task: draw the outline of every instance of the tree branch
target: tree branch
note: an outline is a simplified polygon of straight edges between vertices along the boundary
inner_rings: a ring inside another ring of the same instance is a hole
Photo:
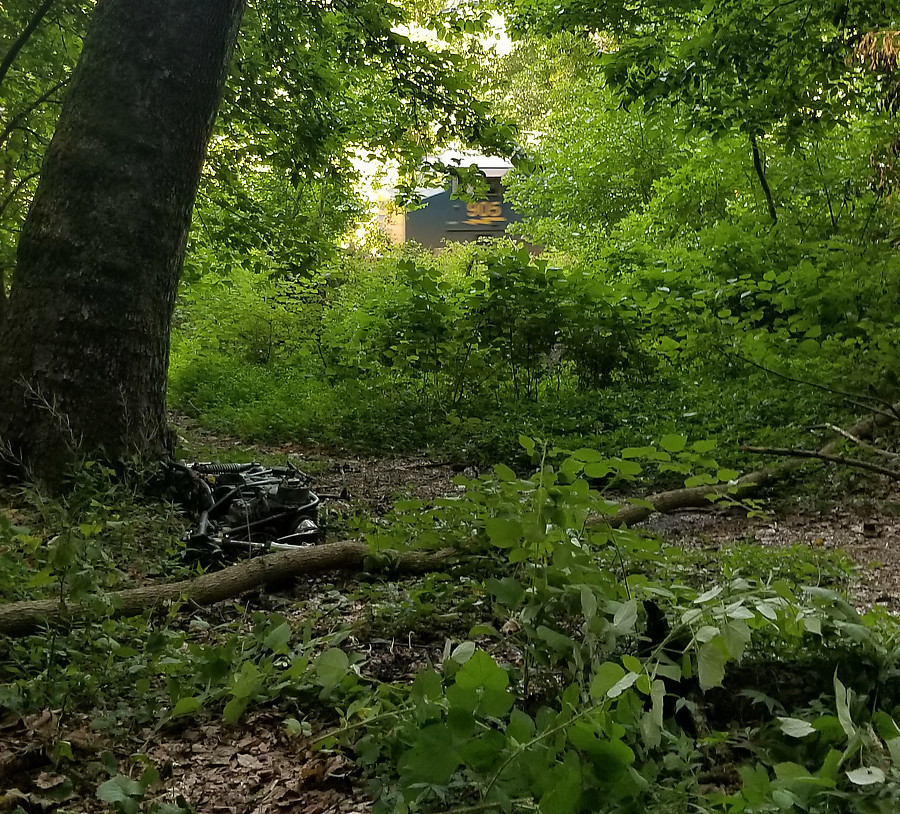
[[[827,423],[822,426],[846,438],[855,444],[876,454],[887,458],[894,459],[900,458],[900,453],[891,452],[880,448],[866,442],[861,439],[854,436],[847,431],[833,424]]]
[[[861,460],[849,458],[820,451],[808,450],[796,448],[775,448],[748,446],[741,446],[740,450],[757,454],[801,458],[812,458],[862,469],[885,475],[893,479],[900,479],[900,472]]]
[[[372,554],[367,544],[357,541],[343,541],[273,553],[245,561],[216,572],[207,573],[193,579],[120,591],[109,595],[112,605],[111,614],[113,618],[139,615],[152,608],[169,603],[185,603],[197,606],[204,606],[227,599],[266,584],[275,583],[300,576],[331,571],[362,570]],[[50,623],[81,624],[93,617],[90,602],[63,604],[57,600],[18,601],[0,606],[0,634],[18,636],[33,633]],[[436,552],[391,552],[392,562],[399,571],[414,572],[430,569],[445,562],[453,552],[445,550]]]
[[[21,189],[30,181],[39,175],[39,172],[35,171],[27,175],[20,179],[0,204],[0,216],[2,216],[6,209]]]
[[[766,484],[784,478],[799,466],[802,459],[795,457],[772,466],[753,471],[730,483],[678,489],[649,496],[646,500],[652,505],[625,505],[613,517],[601,516],[591,518],[590,523],[607,523],[615,527],[629,527],[645,520],[656,512],[669,513],[679,509],[708,506],[720,497],[731,497],[739,499],[751,496]],[[897,420],[900,402],[890,406],[895,413],[880,412],[859,421],[845,431],[858,438],[870,438],[876,427],[885,426]],[[819,450],[820,456],[832,455],[842,443],[841,439],[833,439]]]
[[[885,399],[870,396],[862,394],[855,394],[807,380],[794,377],[767,367],[741,354],[735,353],[736,358],[769,374],[790,382],[800,384],[845,398],[851,404],[862,409],[880,414],[890,421],[900,419],[900,415],[897,411],[900,404],[893,404]],[[879,407],[887,407],[892,413],[879,409]]]
[[[0,86],[1,86],[10,68],[18,54],[40,24],[42,20],[52,6],[55,0],[45,0],[36,11],[20,35],[13,43],[6,55],[0,63]]]
[[[0,147],[2,147],[12,132],[19,126],[20,122],[39,106],[49,99],[55,92],[59,90],[67,84],[68,77],[53,86],[34,100],[25,108],[11,118],[9,122],[0,134]]]
[[[750,141],[753,164],[766,200],[769,215],[773,223],[777,223],[778,218],[770,188],[766,178],[758,147],[757,139],[755,135],[750,135]]]

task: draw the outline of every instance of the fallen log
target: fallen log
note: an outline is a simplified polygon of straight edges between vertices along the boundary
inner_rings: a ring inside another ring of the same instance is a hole
[[[592,520],[597,523],[607,522],[616,527],[629,527],[645,520],[655,513],[670,513],[679,509],[704,507],[723,497],[741,499],[753,496],[766,484],[784,478],[801,465],[805,459],[801,457],[792,457],[782,462],[750,472],[730,483],[685,488],[654,494],[645,499],[653,508],[643,505],[625,505],[612,517],[597,517]],[[891,412],[881,411],[859,421],[819,449],[814,457],[824,460],[831,459],[847,435],[863,440],[870,439],[876,428],[886,426],[895,422],[900,414],[900,401],[891,406]]]
[[[191,579],[169,584],[159,584],[124,590],[109,595],[112,602],[111,617],[134,616],[166,603],[179,602],[200,607],[234,597],[265,584],[276,583],[288,578],[334,571],[361,570],[371,553],[367,544],[357,541],[343,541],[270,554]],[[764,485],[785,477],[802,463],[803,458],[794,457],[780,463],[751,472],[730,483],[678,489],[651,495],[641,505],[631,504],[623,506],[615,515],[593,517],[591,523],[607,522],[616,527],[628,527],[643,521],[655,513],[669,513],[686,508],[704,507],[724,496],[740,499],[752,496]],[[0,604],[0,635],[17,636],[32,633],[51,623],[76,625],[96,616],[94,608],[86,602],[64,603],[57,600],[37,600]],[[814,457],[828,461],[847,435],[860,439],[869,439],[876,428],[892,423],[897,417],[885,412],[880,412],[858,422],[820,449]],[[394,553],[392,562],[397,570],[408,573],[426,570],[448,560],[453,551]],[[891,408],[900,416],[900,401]]]
[[[335,571],[361,570],[372,555],[369,546],[360,541],[343,541],[278,552],[244,561],[216,572],[205,573],[195,578],[168,584],[155,584],[109,594],[112,604],[109,616],[116,618],[139,615],[150,609],[170,603],[205,606],[234,597],[260,586],[295,577]],[[49,623],[76,625],[96,616],[96,608],[85,602],[62,603],[56,599],[16,602],[0,605],[0,634],[19,636],[36,632]],[[392,567],[404,572],[428,570],[447,560],[452,551],[394,553],[389,555]]]

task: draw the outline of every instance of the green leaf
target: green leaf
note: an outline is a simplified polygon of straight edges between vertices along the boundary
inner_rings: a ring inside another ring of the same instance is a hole
[[[286,652],[286,646],[291,636],[292,631],[290,626],[286,621],[269,632],[266,636],[264,642],[265,647],[274,652]]]
[[[475,652],[476,646],[474,642],[470,641],[465,641],[456,646],[449,657],[459,664],[462,665],[469,661]]]
[[[604,461],[602,462],[589,463],[585,465],[583,470],[585,477],[593,479],[598,479],[606,476],[613,470],[613,466],[609,463]]]
[[[697,662],[698,678],[701,688],[705,690],[721,685],[725,672],[725,665],[728,659],[723,642],[719,636],[702,645],[697,654]]]
[[[631,655],[626,654],[622,656],[622,662],[626,669],[632,672],[641,673],[643,669],[643,665],[639,659]]]
[[[580,593],[582,610],[585,620],[589,621],[596,616],[597,608],[598,604],[595,592],[587,586],[582,586]]]
[[[606,692],[609,698],[617,698],[637,681],[640,676],[639,673],[629,672]]]
[[[562,762],[553,767],[549,777],[550,785],[541,797],[538,810],[542,814],[577,814],[581,809],[580,805],[582,792],[581,762],[576,754],[568,752]]]
[[[188,696],[180,698],[171,711],[170,716],[174,718],[192,714],[201,709],[203,705],[203,699],[198,696]]]
[[[495,474],[500,481],[511,482],[517,480],[517,476],[513,470],[504,464],[496,464],[493,468]]]
[[[419,705],[426,701],[436,701],[440,699],[442,695],[442,681],[440,676],[433,668],[429,667],[419,672],[414,679],[410,692],[412,698],[417,701]]]
[[[124,775],[118,775],[98,786],[96,796],[101,800],[111,804],[124,803],[135,799],[139,799],[143,796],[145,789],[140,783]]]
[[[594,701],[599,701],[607,697],[608,691],[618,683],[626,674],[625,669],[617,663],[613,662],[604,662],[596,670],[590,686],[589,695]]]
[[[456,675],[455,682],[461,689],[472,689],[479,688],[501,690],[505,690],[509,682],[509,675],[488,654],[481,650],[477,650]]]
[[[685,436],[678,434],[669,434],[664,436],[660,440],[660,446],[668,452],[673,453],[682,451],[685,447],[687,443],[687,439]]]
[[[521,601],[525,594],[525,589],[520,582],[513,577],[506,577],[501,580],[490,578],[485,583],[485,588],[500,602],[507,607],[511,608],[516,606]]]
[[[399,772],[405,784],[409,785],[422,783],[440,785],[446,785],[460,764],[460,757],[455,747],[453,736],[449,728],[443,724],[433,724],[420,731],[412,747],[400,756],[397,766]]]
[[[488,518],[485,523],[485,529],[491,544],[500,548],[511,548],[519,544],[523,538],[522,521],[517,518],[495,518]]]
[[[841,726],[847,737],[853,739],[857,734],[857,729],[853,722],[849,707],[851,698],[851,691],[844,686],[835,672],[833,681],[834,685],[837,716]]]
[[[349,656],[338,648],[330,648],[319,655],[314,661],[313,666],[319,684],[328,690],[332,689],[338,686],[350,670]]]
[[[637,605],[637,600],[633,598],[623,603],[616,611],[613,620],[613,631],[619,634],[627,634],[633,631],[638,618]]]
[[[703,593],[694,600],[694,604],[703,604],[717,597],[723,590],[722,586],[716,586]]]
[[[225,706],[223,713],[223,718],[227,724],[236,724],[241,718],[249,703],[250,698],[245,696],[233,697]]]

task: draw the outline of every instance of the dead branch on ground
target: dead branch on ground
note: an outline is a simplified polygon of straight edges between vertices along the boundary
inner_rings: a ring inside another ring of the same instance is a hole
[[[818,451],[795,448],[776,448],[749,446],[741,446],[739,450],[762,455],[772,455],[782,457],[812,458],[874,472],[895,479],[900,478],[900,472],[865,461],[844,456],[829,454]]]
[[[655,513],[670,513],[680,509],[707,506],[724,497],[730,497],[737,500],[750,497],[758,492],[764,485],[782,479],[798,468],[804,459],[800,457],[791,457],[787,460],[751,472],[730,483],[711,486],[702,486],[673,490],[649,496],[647,500],[654,508],[641,505],[625,505],[611,518],[600,517],[594,518],[594,522],[609,522],[616,527],[627,527],[643,521]],[[886,426],[896,421],[900,413],[900,401],[890,406],[890,412],[880,410],[856,423],[842,433],[842,437],[830,441],[817,451],[817,457],[832,456],[843,441],[843,435],[848,434],[858,439],[866,440],[871,438],[876,428]]]
[[[148,609],[175,603],[200,607],[228,599],[258,587],[292,578],[326,572],[363,570],[372,554],[367,544],[357,541],[344,541],[273,553],[242,562],[219,571],[206,573],[192,579],[125,590],[109,594],[112,605],[110,617],[123,617],[140,615]],[[82,624],[95,615],[88,602],[62,603],[57,600],[18,601],[0,606],[0,634],[19,636],[35,632],[49,624]],[[431,569],[447,561],[452,551],[392,553],[390,562],[398,571],[415,572]]]

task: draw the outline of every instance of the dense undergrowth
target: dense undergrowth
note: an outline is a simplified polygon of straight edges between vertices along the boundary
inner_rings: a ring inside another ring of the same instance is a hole
[[[53,625],[40,635],[5,640],[0,665],[0,701],[11,718],[53,709],[64,725],[32,755],[59,807],[94,795],[120,812],[191,811],[190,802],[168,792],[163,770],[146,753],[157,732],[172,735],[196,720],[238,728],[248,712],[265,708],[303,749],[344,751],[356,760],[357,777],[384,812],[451,810],[578,812],[894,811],[900,743],[896,620],[876,611],[861,616],[843,597],[851,568],[842,555],[801,547],[778,551],[738,545],[716,552],[685,551],[638,533],[610,528],[601,518],[615,507],[590,485],[611,474],[623,488],[648,469],[729,478],[711,455],[712,444],[670,434],[658,445],[612,460],[592,449],[554,450],[520,439],[536,468],[524,479],[503,465],[473,480],[460,477],[455,498],[401,502],[389,517],[370,526],[360,519],[377,563],[390,549],[455,547],[463,557],[442,571],[403,581],[374,573],[343,583],[339,592],[322,583],[274,602],[264,597],[204,611],[170,607],[125,620],[106,618],[115,601],[109,591],[133,583],[136,572],[186,577],[195,567],[183,562],[174,512],[95,464],[82,473],[65,503],[28,491],[7,494],[0,532],[2,593],[8,597],[56,596],[66,602],[87,599],[94,610],[84,626]],[[25,812],[43,792],[28,792],[28,771],[13,772]],[[83,759],[83,728],[102,744],[96,760]],[[398,638],[419,653],[411,663],[392,655]]]
[[[881,399],[891,398],[893,357],[886,352],[894,330],[893,316],[880,312],[884,298],[869,301],[864,278],[856,292],[841,289],[842,303],[829,304],[827,290],[811,294],[822,285],[822,269],[809,268],[810,279],[771,272],[720,282],[717,290],[703,290],[699,279],[677,296],[642,273],[604,279],[571,269],[567,272],[510,245],[454,247],[438,258],[424,254],[357,261],[306,282],[255,279],[237,274],[193,286],[182,304],[175,338],[170,393],[173,405],[217,430],[259,440],[289,440],[379,450],[431,449],[452,459],[482,463],[515,459],[517,434],[589,444],[609,451],[646,442],[674,430],[716,437],[733,449],[741,443],[795,442],[807,426],[843,420],[853,409],[835,390],[850,390]],[[865,310],[849,334],[841,325],[824,328],[813,316],[825,307],[845,308],[848,297]],[[887,270],[873,265],[870,273],[881,280]]]

